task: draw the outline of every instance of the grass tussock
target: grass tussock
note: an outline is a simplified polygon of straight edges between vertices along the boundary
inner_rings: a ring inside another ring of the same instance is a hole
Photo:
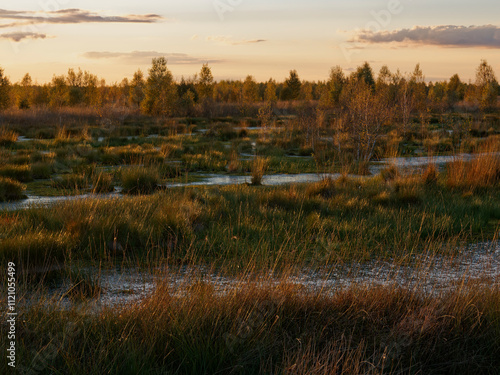
[[[30,232],[14,237],[3,239],[0,243],[0,257],[6,261],[12,261],[19,265],[32,266],[51,264],[63,261],[69,256],[69,253],[74,244],[68,234],[63,232],[55,233],[44,230],[36,232]]]
[[[0,128],[0,146],[7,147],[12,145],[16,142],[18,138],[18,134],[14,131],[10,130],[8,130],[4,127]]]
[[[334,196],[336,191],[336,184],[334,180],[330,178],[326,178],[321,181],[316,183],[310,184],[306,189],[306,194],[309,196],[320,196],[324,198],[330,198]]]
[[[466,161],[462,159],[458,159],[449,164],[447,170],[447,178],[446,182],[449,187],[455,188],[472,190],[498,186],[500,182],[500,155],[497,153],[482,153],[477,155],[472,161]]]
[[[33,180],[31,169],[29,165],[4,165],[0,167],[0,177],[4,177],[9,178],[16,180],[20,182],[29,182]]]
[[[24,193],[26,186],[15,180],[8,178],[0,177],[0,202],[20,200],[26,198],[26,196]]]
[[[267,158],[257,157],[256,157],[252,163],[251,168],[251,184],[254,185],[261,185],[262,181],[262,179],[268,167],[269,162]]]
[[[114,191],[114,186],[113,175],[109,173],[103,172],[94,172],[91,177],[92,181],[92,193],[108,193]]]
[[[39,162],[35,162],[31,164],[31,173],[33,178],[36,179],[50,179],[54,171],[54,163],[52,162],[40,161]]]
[[[160,180],[158,169],[153,167],[132,167],[121,170],[121,182],[124,193],[131,194],[150,194],[157,190]]]
[[[65,174],[53,179],[52,182],[52,187],[59,189],[75,191],[86,190],[89,186],[89,182],[87,176],[84,174],[77,174],[73,173],[71,174]]]

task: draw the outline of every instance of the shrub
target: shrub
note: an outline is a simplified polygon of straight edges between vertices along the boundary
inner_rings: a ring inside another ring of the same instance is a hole
[[[7,178],[0,177],[0,201],[2,202],[7,201],[18,200],[26,198],[24,191],[26,186],[17,181]]]
[[[150,194],[156,190],[160,181],[158,170],[154,168],[137,167],[133,167],[122,170],[121,175],[121,179],[123,191],[128,194]]]

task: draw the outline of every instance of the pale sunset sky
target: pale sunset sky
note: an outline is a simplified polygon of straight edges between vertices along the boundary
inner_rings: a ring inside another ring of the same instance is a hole
[[[106,79],[107,83],[119,82],[125,77],[130,78],[139,67],[146,73],[153,57],[166,56],[170,69],[176,78],[189,77],[200,71],[202,64],[208,62],[216,79],[242,79],[249,73],[261,82],[273,78],[283,82],[291,69],[296,69],[301,79],[326,81],[331,67],[339,65],[348,73],[367,60],[377,72],[384,63],[394,72],[398,67],[403,73],[412,71],[416,63],[420,63],[427,80],[444,80],[457,72],[465,82],[473,78],[481,59],[486,59],[500,77],[500,2],[496,0],[346,0],[184,0],[180,1],[74,0],[2,0],[0,4],[0,65],[13,82],[19,81],[27,71],[38,84],[50,81],[53,75],[67,74],[68,68],[81,68]]]

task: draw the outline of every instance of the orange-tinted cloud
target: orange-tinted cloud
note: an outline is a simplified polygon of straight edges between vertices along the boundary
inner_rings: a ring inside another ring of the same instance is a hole
[[[443,25],[439,26],[426,27],[418,26],[411,29],[403,29],[392,31],[382,31],[376,32],[363,30],[357,33],[352,42],[376,43],[408,43],[408,42],[425,45],[433,45],[455,47],[473,47],[500,48],[500,28],[494,25],[472,26],[468,26]]]

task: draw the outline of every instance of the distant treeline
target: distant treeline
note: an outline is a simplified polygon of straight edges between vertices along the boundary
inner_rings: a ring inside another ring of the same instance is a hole
[[[159,116],[189,116],[209,111],[211,106],[217,103],[249,104],[263,102],[272,104],[278,101],[316,101],[321,108],[334,109],[342,106],[346,96],[358,91],[360,82],[370,91],[371,95],[382,96],[392,105],[399,107],[403,118],[413,112],[426,108],[440,111],[453,110],[461,106],[471,110],[488,110],[496,107],[500,93],[500,87],[491,66],[484,59],[477,67],[475,83],[464,83],[456,73],[447,81],[425,83],[424,75],[418,64],[410,75],[399,72],[392,72],[384,65],[376,75],[367,62],[349,75],[345,74],[340,66],[332,67],[328,80],[315,82],[303,81],[295,70],[290,71],[289,77],[282,83],[271,79],[266,82],[258,82],[250,75],[243,81],[227,80],[215,81],[210,68],[207,64],[202,66],[200,73],[191,78],[175,81],[169,69],[165,58],[154,58],[147,76],[139,69],[131,80],[123,79],[121,83],[109,85],[102,79],[86,71],[70,69],[66,75],[54,76],[51,82],[42,85],[34,84],[28,72],[20,82],[12,84],[0,67],[0,109],[40,107],[58,108],[65,107],[89,107],[100,108],[111,105],[121,106],[139,110],[145,114]]]

